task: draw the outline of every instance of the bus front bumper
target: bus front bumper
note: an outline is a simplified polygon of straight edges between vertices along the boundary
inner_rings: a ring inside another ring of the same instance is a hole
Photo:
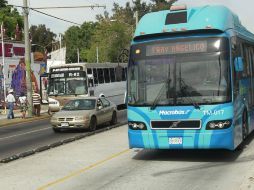
[[[129,143],[129,147],[132,148],[158,149],[223,149],[234,150],[235,146],[234,145],[234,138],[233,127],[223,130],[208,130],[202,131],[188,130],[182,131],[174,130],[157,130],[151,131],[133,130],[129,129],[128,131]]]

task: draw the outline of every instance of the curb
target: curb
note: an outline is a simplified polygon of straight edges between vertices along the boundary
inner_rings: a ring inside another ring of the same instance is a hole
[[[65,144],[82,139],[83,139],[92,135],[98,134],[115,128],[122,126],[126,124],[127,124],[127,120],[126,122],[122,122],[115,125],[106,127],[95,131],[86,133],[81,135],[78,135],[74,137],[71,137],[67,139],[55,142],[45,146],[39,147],[35,149],[26,151],[25,152],[14,155],[11,156],[0,160],[0,163],[8,163],[15,160],[22,158],[24,158],[31,155],[48,150]]]

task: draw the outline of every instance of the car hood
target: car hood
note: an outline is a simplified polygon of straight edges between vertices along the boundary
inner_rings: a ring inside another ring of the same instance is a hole
[[[95,111],[91,110],[72,110],[68,111],[66,110],[62,110],[54,114],[55,117],[74,117],[78,116],[89,115]]]

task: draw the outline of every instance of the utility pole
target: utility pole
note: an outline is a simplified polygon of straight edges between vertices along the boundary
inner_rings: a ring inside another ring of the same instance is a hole
[[[97,45],[96,50],[96,58],[98,64],[99,62],[99,49]]]
[[[139,19],[138,10],[137,12],[136,10],[134,15],[136,19],[136,29],[139,21]]]
[[[26,83],[27,91],[28,109],[28,117],[32,117],[32,109],[33,105],[32,100],[32,91],[31,74],[31,53],[30,44],[29,33],[29,29],[28,18],[29,10],[27,6],[27,0],[23,0],[23,4],[24,24],[24,28],[25,46],[25,55],[26,73]]]
[[[78,49],[77,47],[77,60],[79,64],[80,58],[79,47]]]

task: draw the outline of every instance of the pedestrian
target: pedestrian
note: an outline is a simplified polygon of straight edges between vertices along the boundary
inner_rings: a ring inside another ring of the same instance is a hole
[[[33,91],[32,98],[34,113],[36,116],[40,116],[41,104],[41,98],[40,94],[37,93],[37,91]]]
[[[16,102],[15,98],[13,94],[13,89],[10,89],[6,98],[6,102],[8,106],[9,111],[7,117],[7,119],[14,119],[14,113],[13,111],[15,102]]]
[[[27,98],[24,93],[25,92],[21,92],[21,96],[19,97],[20,109],[22,116],[21,116],[24,120],[26,117],[26,112],[28,108],[28,103]]]

